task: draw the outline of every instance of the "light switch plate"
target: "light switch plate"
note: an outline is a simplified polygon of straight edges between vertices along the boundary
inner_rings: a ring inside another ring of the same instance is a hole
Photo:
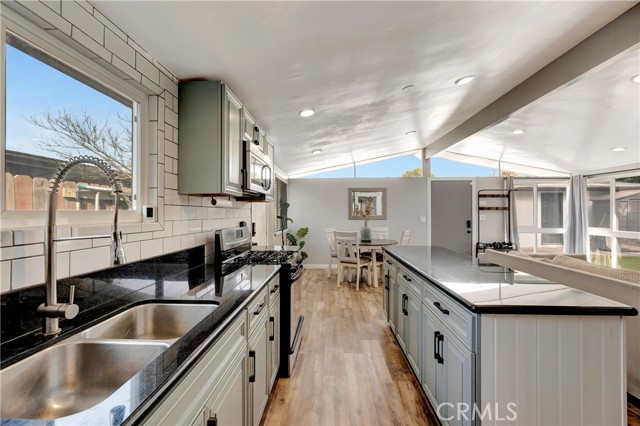
[[[156,210],[155,206],[151,205],[143,205],[143,210],[142,208],[143,216],[143,221],[146,222],[152,222],[156,221]]]

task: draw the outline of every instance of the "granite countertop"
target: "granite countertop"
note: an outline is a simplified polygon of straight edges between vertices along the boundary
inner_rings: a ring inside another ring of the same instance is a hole
[[[536,277],[498,266],[480,266],[475,258],[436,246],[394,246],[385,248],[385,252],[412,269],[474,313],[557,315],[601,315],[634,316],[639,313],[635,308],[595,295]]]
[[[213,266],[204,264],[204,247],[198,247],[187,251],[109,269],[84,276],[60,280],[58,286],[59,300],[67,300],[70,285],[76,285],[76,300],[81,312],[72,320],[61,320],[60,325],[63,330],[59,336],[46,338],[38,335],[43,320],[36,313],[37,306],[44,301],[44,285],[2,295],[0,352],[1,368],[5,368],[41,350],[62,342],[67,338],[133,306],[151,302],[215,303],[220,304],[213,312],[100,404],[82,412],[55,420],[55,424],[111,424],[116,410],[115,418],[124,418],[122,424],[132,424],[134,420],[140,419],[186,370],[216,339],[224,329],[250,300],[279,271],[279,266],[271,265],[243,266],[247,279],[232,285],[216,274]],[[2,419],[1,425],[50,425],[52,420]]]

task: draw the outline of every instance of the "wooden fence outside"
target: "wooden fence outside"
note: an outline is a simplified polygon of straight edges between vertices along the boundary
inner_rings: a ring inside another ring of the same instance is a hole
[[[10,173],[5,173],[5,210],[46,210],[49,183],[48,179],[21,175],[14,176]],[[103,185],[95,185],[79,182],[63,181],[60,186],[57,196],[57,208],[67,210],[96,210],[96,204],[99,204],[99,209],[110,210],[114,208],[114,199],[111,191],[112,187]],[[126,209],[130,203],[126,199],[131,197],[131,188],[123,188],[120,207]]]

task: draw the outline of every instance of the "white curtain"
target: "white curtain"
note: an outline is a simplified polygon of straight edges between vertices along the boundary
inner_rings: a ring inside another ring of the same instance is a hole
[[[514,189],[514,177],[508,177],[506,184],[507,188],[505,189],[511,190],[510,195],[509,203],[510,209],[510,222],[505,224],[509,230],[511,237],[511,242],[515,243],[518,250],[520,246],[519,242],[518,223],[517,218],[516,199]]]
[[[582,254],[586,253],[588,233],[586,213],[587,199],[586,193],[587,189],[586,178],[581,175],[576,175],[571,177],[568,190],[567,216],[565,222],[565,228],[564,249],[565,253],[578,253]]]

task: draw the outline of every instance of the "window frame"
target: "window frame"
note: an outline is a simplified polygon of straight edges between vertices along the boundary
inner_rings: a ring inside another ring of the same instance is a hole
[[[8,31],[82,74],[124,97],[132,100],[135,118],[132,123],[133,149],[133,190],[136,195],[134,210],[122,210],[119,215],[119,223],[134,223],[142,221],[142,204],[149,204],[148,169],[148,151],[147,117],[148,105],[148,94],[128,83],[62,41],[15,12],[4,8],[0,17],[0,67],[2,71],[0,82],[0,160],[4,171],[6,143],[6,35]],[[2,195],[0,199],[0,228],[13,229],[45,226],[46,210],[6,210],[5,201],[5,176],[3,172],[0,177]],[[57,214],[57,222],[61,225],[75,225],[112,223],[113,211],[81,211],[59,210]]]
[[[609,174],[602,176],[587,176],[587,188],[590,183],[604,184],[608,182],[610,191],[609,204],[609,228],[587,226],[586,252],[589,262],[593,261],[592,251],[590,245],[590,236],[601,236],[611,238],[612,242],[611,247],[611,267],[618,268],[619,253],[618,248],[618,238],[636,239],[640,240],[640,232],[628,231],[620,231],[618,228],[618,220],[616,210],[616,179],[636,176],[640,176],[640,169],[633,171]],[[586,203],[584,207],[587,215],[588,216],[588,210]],[[587,224],[590,222],[587,216]]]
[[[286,223],[284,228],[281,227],[282,221],[278,217],[278,213],[280,209],[280,204],[281,200],[279,188],[281,188],[281,185],[285,185],[286,190],[286,194],[285,201],[289,200],[288,199],[288,182],[276,175],[276,185],[274,189],[274,235],[277,235],[281,232],[287,232],[288,228],[288,223]]]
[[[539,249],[543,244],[537,240],[542,241],[542,234],[563,234],[563,241],[566,240],[566,235],[567,231],[566,226],[566,211],[568,200],[568,194],[569,180],[560,178],[547,178],[540,179],[532,178],[514,178],[514,186],[530,186],[532,189],[533,226],[523,226],[518,224],[517,234],[533,234],[533,254],[539,253]],[[541,223],[542,219],[540,211],[542,207],[537,205],[543,201],[539,197],[539,185],[547,185],[545,184],[558,185],[564,185],[565,189],[563,200],[563,226],[556,228],[542,228]],[[563,247],[562,252],[564,252],[564,242]]]

